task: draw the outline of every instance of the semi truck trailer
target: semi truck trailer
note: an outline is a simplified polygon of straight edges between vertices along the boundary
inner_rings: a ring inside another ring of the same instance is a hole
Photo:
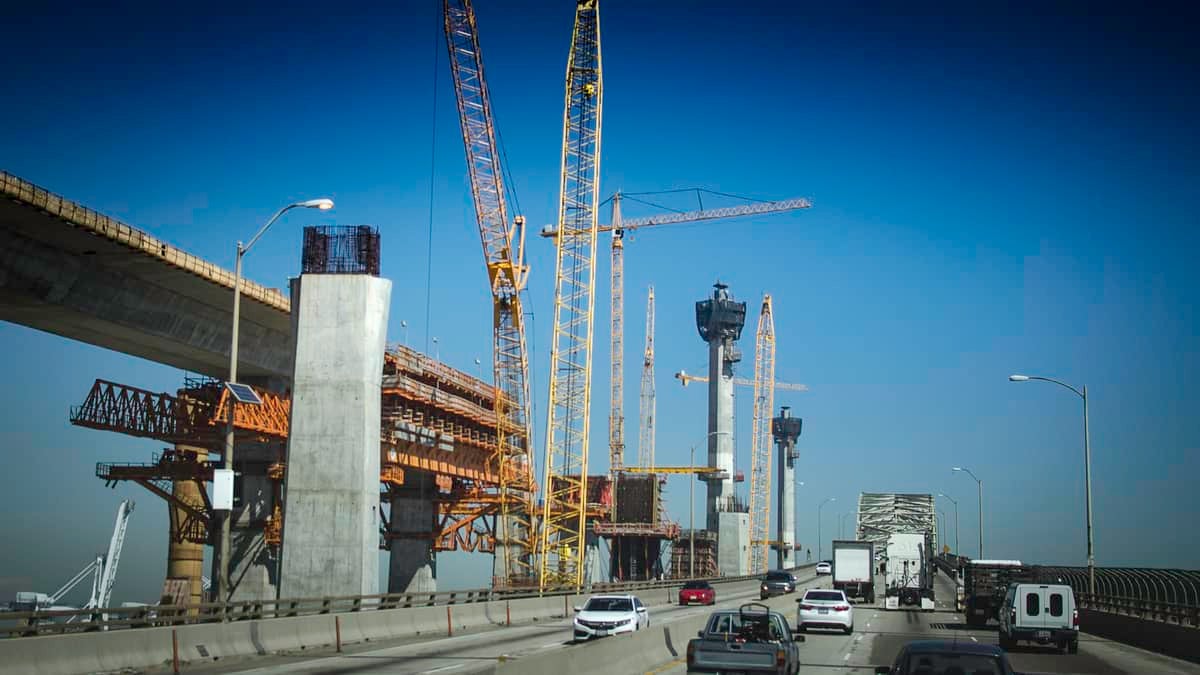
[[[834,589],[842,590],[847,596],[863,598],[866,603],[873,603],[875,599],[874,580],[875,555],[873,542],[868,541],[846,540],[834,540],[832,544],[832,583]]]

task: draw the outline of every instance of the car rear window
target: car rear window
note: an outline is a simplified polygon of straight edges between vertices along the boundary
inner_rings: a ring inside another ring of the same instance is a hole
[[[1060,617],[1063,615],[1063,595],[1060,593],[1051,593],[1049,601],[1049,611],[1051,616]]]
[[[806,600],[829,601],[845,601],[842,593],[834,591],[809,591],[804,598]]]
[[[711,588],[710,584],[706,582],[700,581],[693,581],[689,582],[686,582],[683,587],[684,589],[693,590],[706,590]]]
[[[941,675],[953,673],[960,673],[974,675],[1002,675],[1003,671],[998,659],[993,656],[970,654],[916,653],[910,655],[908,672],[914,675]]]
[[[1026,614],[1029,616],[1038,616],[1040,612],[1040,595],[1036,592],[1028,592],[1026,596]]]

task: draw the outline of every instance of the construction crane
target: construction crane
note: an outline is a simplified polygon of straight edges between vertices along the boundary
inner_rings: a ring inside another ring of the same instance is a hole
[[[645,345],[640,396],[640,413],[638,459],[638,466],[644,467],[653,466],[655,462],[655,417],[654,350],[655,315],[654,287],[650,286],[648,290]]]
[[[566,78],[559,208],[557,224],[554,317],[550,367],[543,500],[539,547],[539,588],[562,584],[580,587],[583,582],[585,547],[594,295],[602,104],[602,79],[598,0],[578,0]]]
[[[611,232],[611,296],[610,361],[612,370],[610,380],[610,472],[617,472],[624,465],[623,362],[623,321],[624,311],[623,294],[624,240],[627,232],[648,227],[778,213],[811,207],[811,202],[804,198],[757,202],[738,206],[668,213],[625,221],[621,214],[621,202],[627,195],[617,191],[611,198],[611,224],[598,226],[598,232]],[[559,229],[548,225],[539,233],[544,237],[556,237]],[[698,195],[706,190],[694,189]]]
[[[686,387],[691,382],[705,383],[709,382],[707,376],[701,376],[691,375],[681,370],[674,375],[675,378],[681,381],[682,386]],[[777,390],[798,391],[809,391],[809,387],[804,384],[799,384],[779,382],[775,382],[773,387]],[[735,378],[733,380],[735,385],[742,386],[754,386],[756,381],[745,378]]]
[[[14,602],[10,603],[12,611],[70,610],[76,608],[59,605],[60,601],[85,579],[90,575],[93,581],[91,594],[81,610],[87,610],[108,608],[125,537],[129,518],[134,508],[134,500],[125,499],[118,506],[114,528],[106,554],[99,554],[81,570],[52,594],[29,592],[18,592]],[[71,616],[65,621],[73,622],[77,616]],[[103,614],[101,618],[107,621],[107,614]]]
[[[775,337],[771,296],[764,293],[756,334],[754,391],[751,448],[751,473],[749,503],[750,544],[749,549],[749,570],[752,575],[766,572],[769,543],[768,532],[771,508],[770,488],[772,467],[772,451],[771,422],[774,404]]]
[[[444,24],[476,216],[493,303],[493,374],[497,394],[494,399],[498,438],[492,461],[498,479],[499,512],[496,527],[498,568],[493,583],[498,586],[531,584],[534,576],[533,506],[534,478],[530,450],[532,443],[527,350],[521,294],[525,287],[529,269],[524,260],[525,219],[519,215],[509,221],[501,160],[473,11],[470,0],[444,0]]]

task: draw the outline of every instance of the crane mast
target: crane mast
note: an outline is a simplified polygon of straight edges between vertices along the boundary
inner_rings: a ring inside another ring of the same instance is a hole
[[[561,584],[582,586],[585,550],[591,369],[597,224],[602,100],[602,82],[598,0],[578,0],[566,78],[560,190],[556,245],[556,282],[543,497],[539,559],[539,587]]]
[[[654,363],[655,301],[653,285],[648,292],[646,322],[646,332],[640,398],[640,414],[638,458],[638,467],[653,467],[655,463],[655,403]]]
[[[610,382],[610,414],[609,423],[610,441],[610,476],[615,477],[616,473],[622,470],[624,465],[623,457],[625,445],[624,439],[623,388],[623,269],[624,231],[620,228],[621,218],[619,192],[613,199],[611,221],[613,225],[611,251],[610,282],[611,299],[610,326],[610,361],[611,365]]]
[[[495,532],[497,539],[497,586],[530,584],[534,578],[533,506],[534,478],[530,450],[532,443],[527,350],[521,295],[529,272],[524,260],[524,217],[508,218],[500,157],[488,90],[486,84],[473,9],[469,0],[444,0],[444,25],[477,221],[493,303],[493,373],[496,390],[497,446],[492,458],[499,480]]]
[[[770,512],[771,457],[772,453],[771,422],[774,401],[775,335],[774,331],[771,295],[765,294],[762,302],[756,336],[754,393],[751,450],[751,478],[749,508],[750,532],[749,568],[751,574],[765,573],[769,546],[768,535]]]

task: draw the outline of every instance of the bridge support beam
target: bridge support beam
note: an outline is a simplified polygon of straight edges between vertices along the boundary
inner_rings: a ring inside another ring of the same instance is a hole
[[[292,282],[292,293],[295,346],[293,388],[287,460],[281,560],[280,597],[316,597],[378,594],[379,586],[379,506],[381,395],[382,372],[391,285],[390,281],[365,274],[305,274]]]
[[[408,469],[405,473],[405,486],[391,487],[390,550],[388,593],[427,592],[436,592],[436,555],[433,549],[433,541],[430,535],[436,528],[436,508],[434,502],[436,489],[433,474]]]

